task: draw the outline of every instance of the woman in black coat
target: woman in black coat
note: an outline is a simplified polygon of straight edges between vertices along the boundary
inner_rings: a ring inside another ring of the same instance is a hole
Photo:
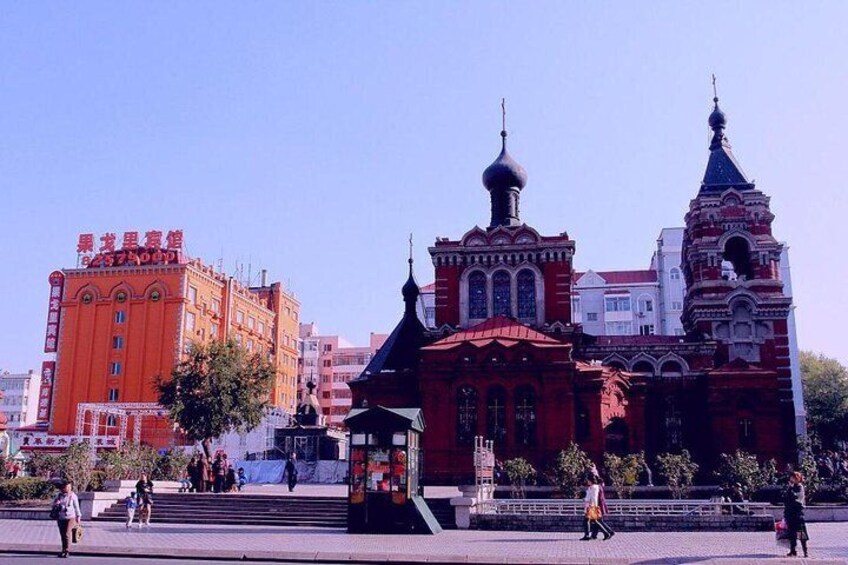
[[[798,472],[794,472],[789,479],[789,486],[784,492],[784,518],[786,522],[789,536],[790,547],[790,551],[787,556],[797,556],[796,549],[797,543],[800,539],[804,557],[808,557],[807,545],[808,535],[805,520],[805,492],[803,484],[803,476]]]

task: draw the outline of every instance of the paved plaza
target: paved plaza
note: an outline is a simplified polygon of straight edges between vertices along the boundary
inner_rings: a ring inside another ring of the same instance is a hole
[[[73,549],[92,555],[111,555],[209,560],[214,559],[332,563],[347,562],[511,563],[642,564],[687,563],[803,563],[803,559],[780,559],[786,550],[777,546],[771,533],[705,533],[689,532],[657,533],[622,533],[607,541],[580,542],[580,533],[505,532],[497,531],[447,531],[437,536],[398,536],[350,535],[338,530],[249,526],[206,526],[153,524],[150,529],[127,531],[121,524],[93,522],[87,525],[84,543]],[[34,552],[55,553],[58,548],[58,534],[54,522],[44,521],[0,520],[0,552]],[[844,523],[810,524],[812,558],[807,562],[848,564],[848,526]]]

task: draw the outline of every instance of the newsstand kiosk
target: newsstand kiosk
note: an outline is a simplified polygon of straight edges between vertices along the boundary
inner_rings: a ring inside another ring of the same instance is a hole
[[[416,408],[391,409],[379,406],[372,408],[352,409],[344,422],[350,432],[348,515],[348,533],[386,533],[433,534],[441,532],[441,528],[420,493],[419,484],[420,462],[420,437],[425,428],[422,411]]]

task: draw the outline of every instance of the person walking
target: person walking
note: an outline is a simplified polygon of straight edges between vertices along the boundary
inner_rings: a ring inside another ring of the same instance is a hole
[[[210,481],[211,479],[209,462],[205,454],[201,456],[198,466],[199,488],[201,493],[209,492],[210,488]]]
[[[607,526],[603,520],[603,515],[600,503],[600,488],[598,484],[599,480],[596,476],[590,476],[585,479],[586,491],[584,499],[584,536],[579,540],[584,541],[596,539],[597,535],[592,536],[592,530],[596,528],[603,533],[603,540],[606,541],[616,534]]]
[[[287,476],[288,491],[292,492],[297,484],[298,474],[296,466],[296,453],[292,452],[287,461],[284,470],[284,475]]]
[[[606,501],[604,484],[602,479],[597,476],[598,496],[598,503],[601,513],[601,517],[606,516],[608,512]],[[597,539],[600,528],[598,527],[597,522],[591,526],[591,539]],[[604,539],[608,539],[614,535],[615,533],[609,526],[604,523],[604,524],[609,531],[609,537],[605,537]]]
[[[213,491],[216,493],[220,493],[224,492],[224,487],[226,472],[226,468],[221,455],[219,454],[212,465],[212,470],[214,481]]]
[[[240,493],[247,483],[247,479],[245,471],[243,467],[238,468],[237,484],[237,488]]]
[[[136,484],[136,498],[138,502],[139,520],[139,528],[145,525],[149,527],[153,503],[153,483],[148,478],[147,473],[142,473],[140,480]]]
[[[74,528],[79,527],[81,522],[81,513],[79,501],[77,495],[72,491],[72,482],[66,482],[62,484],[59,494],[54,498],[50,514],[51,519],[56,519],[61,541],[61,552],[57,557],[66,558],[69,556],[69,548],[73,533]]]
[[[201,492],[199,484],[200,480],[199,465],[198,459],[196,455],[193,455],[186,467],[186,473],[190,483],[189,492]]]
[[[137,500],[134,492],[128,495],[125,501],[125,505],[127,518],[126,523],[126,528],[130,529],[133,520],[138,506],[138,500]]]
[[[784,492],[784,519],[786,523],[789,536],[790,550],[787,556],[793,557],[797,555],[797,542],[800,541],[804,557],[808,557],[807,542],[809,538],[806,527],[805,518],[805,493],[802,474],[796,471],[790,476],[788,488]]]

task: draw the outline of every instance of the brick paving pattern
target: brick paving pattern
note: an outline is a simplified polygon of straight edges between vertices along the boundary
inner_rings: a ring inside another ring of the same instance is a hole
[[[339,530],[237,526],[203,526],[158,524],[154,523],[151,528],[126,530],[123,525],[112,523],[88,523],[80,551],[109,552],[131,555],[166,555],[176,557],[218,557],[235,558],[242,556],[313,561],[372,561],[508,563],[636,563],[643,564],[712,562],[733,563],[800,563],[805,560],[777,559],[787,551],[777,546],[771,533],[716,533],[712,532],[620,533],[609,541],[580,542],[580,533],[504,532],[500,531],[447,531],[437,536],[399,536],[349,535]],[[0,520],[0,551],[54,551],[59,541],[55,523],[46,521]],[[821,523],[809,525],[813,558],[808,563],[848,563],[848,523]]]

